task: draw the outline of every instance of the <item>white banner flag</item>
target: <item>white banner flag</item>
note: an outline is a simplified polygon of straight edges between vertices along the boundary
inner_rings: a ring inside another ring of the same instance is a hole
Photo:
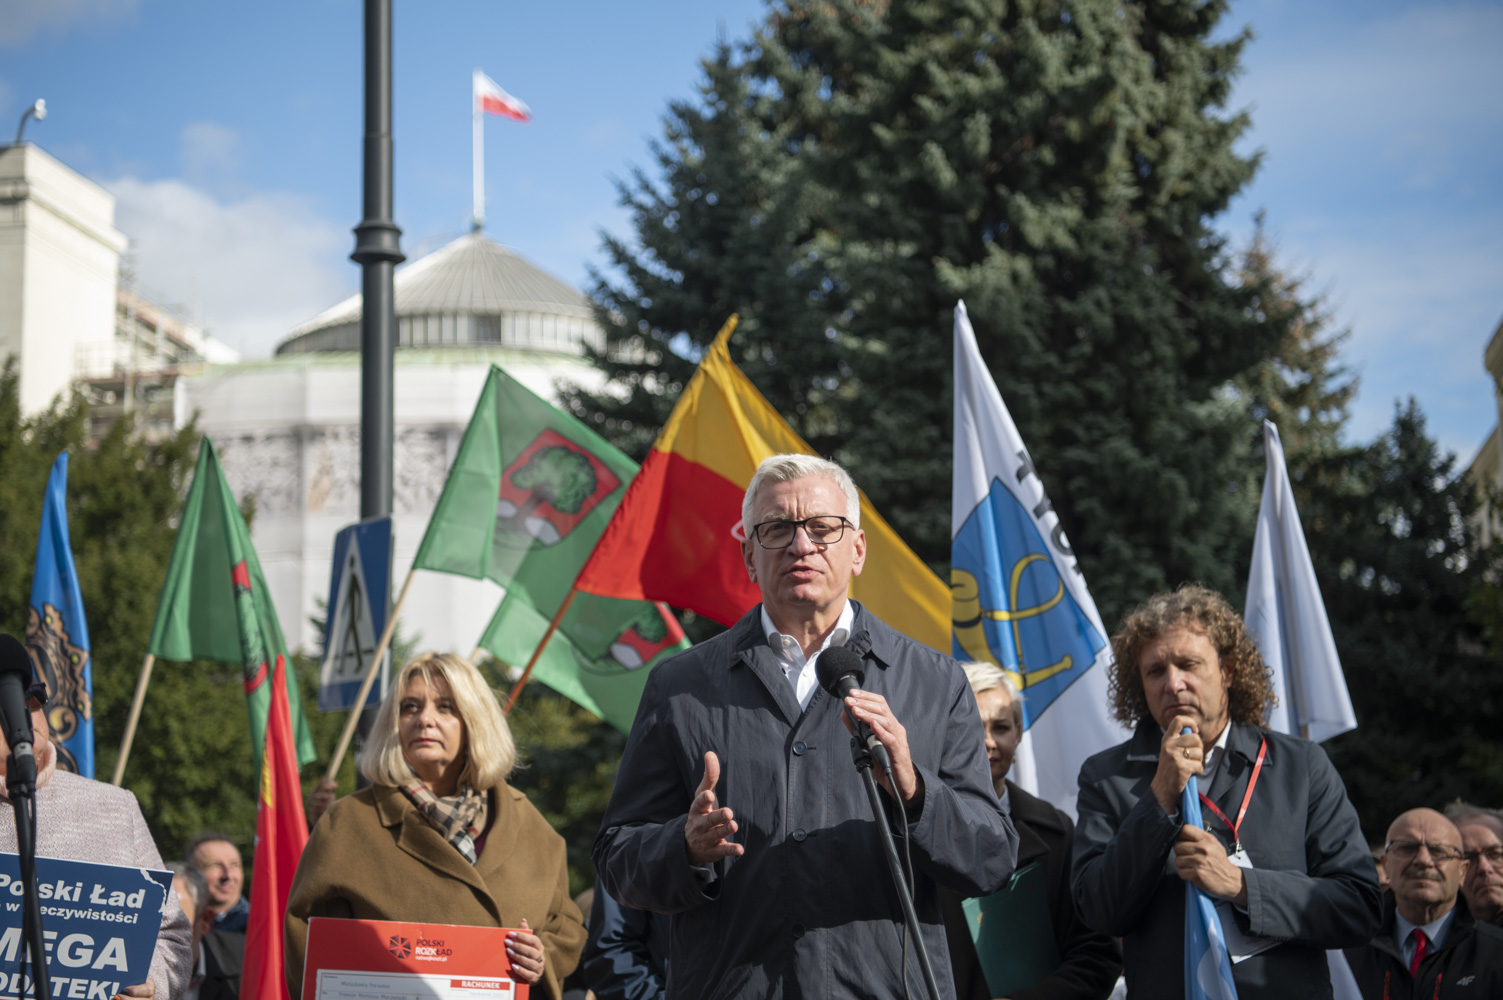
[[[1278,703],[1268,724],[1274,730],[1321,742],[1358,726],[1297,511],[1276,426],[1265,420],[1266,476],[1258,518],[1244,618],[1271,672]]]
[[[1107,692],[1111,652],[1107,634],[1067,539],[1001,396],[981,357],[964,304],[956,304],[954,326],[954,446],[952,514],[953,655],[961,659],[991,662],[1005,669],[1023,693],[1025,730],[1009,778],[1074,817],[1079,768],[1086,758],[1127,739],[1131,733],[1111,718]]]

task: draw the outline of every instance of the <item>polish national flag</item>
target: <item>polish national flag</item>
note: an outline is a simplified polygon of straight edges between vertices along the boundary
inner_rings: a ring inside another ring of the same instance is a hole
[[[524,102],[511,95],[480,70],[476,69],[473,76],[473,89],[475,108],[483,113],[500,116],[521,122],[529,122],[531,117],[530,109]]]

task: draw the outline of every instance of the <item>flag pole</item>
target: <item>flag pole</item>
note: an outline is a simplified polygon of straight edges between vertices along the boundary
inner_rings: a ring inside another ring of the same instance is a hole
[[[154,664],[154,655],[148,652],[145,656],[127,721],[120,752],[115,765],[111,784],[120,787],[123,779],[123,774],[132,746],[144,699],[145,693]]]
[[[472,79],[472,186],[473,194],[472,217],[472,230],[477,232],[483,228],[484,199],[483,182],[483,115],[475,93],[476,89]],[[475,72],[477,76],[480,72],[477,68]]]
[[[325,777],[329,782],[337,781],[337,773],[359,722],[365,703],[393,637],[397,620],[407,595],[415,570],[410,569],[386,623],[360,688],[355,698],[347,721],[331,759],[331,763]]]
[[[536,663],[566,613],[578,591],[572,587],[553,618],[518,680],[513,685],[503,709],[504,714],[509,715],[522,689],[528,681]]]

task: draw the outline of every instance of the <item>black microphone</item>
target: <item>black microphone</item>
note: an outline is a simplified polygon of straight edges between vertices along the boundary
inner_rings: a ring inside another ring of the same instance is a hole
[[[816,663],[816,673],[819,684],[843,703],[851,691],[860,689],[865,677],[864,663],[860,655],[845,646],[832,646],[819,654]],[[850,715],[857,739],[865,743],[872,756],[886,774],[892,775],[892,763],[888,750],[873,733],[867,724]]]
[[[26,704],[26,692],[33,678],[32,662],[23,644],[12,635],[0,633],[0,730],[9,744],[15,763],[10,775],[22,782],[34,785],[36,774],[36,764],[32,747],[33,735],[30,712]]]

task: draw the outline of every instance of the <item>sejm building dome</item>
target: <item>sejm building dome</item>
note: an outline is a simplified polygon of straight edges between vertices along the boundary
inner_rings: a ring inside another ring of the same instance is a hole
[[[598,350],[604,348],[604,335],[594,321],[588,300],[580,293],[479,232],[472,232],[395,272],[394,289],[398,348],[469,347],[496,347],[535,352],[582,356],[586,344]],[[277,354],[360,350],[361,295],[356,294],[326,310],[293,331],[276,349]]]

